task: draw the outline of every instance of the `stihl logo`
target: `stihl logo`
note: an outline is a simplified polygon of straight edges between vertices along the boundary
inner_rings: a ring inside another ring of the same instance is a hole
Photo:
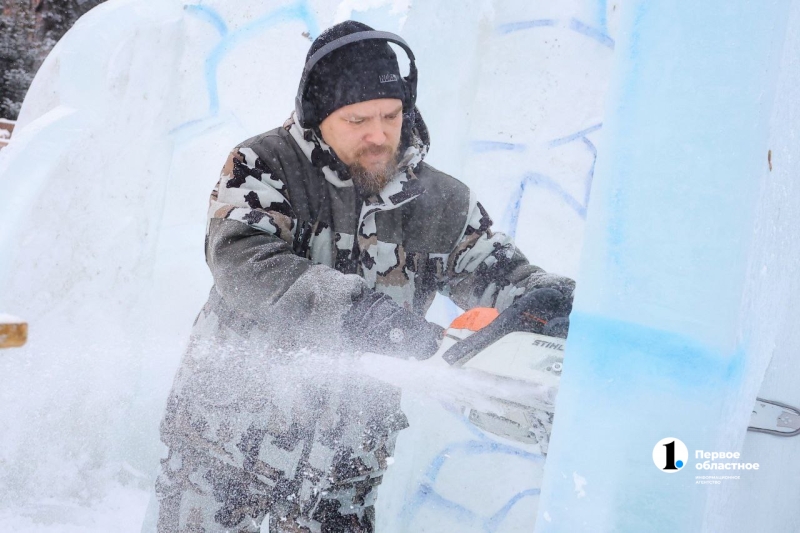
[[[398,76],[394,74],[384,74],[379,76],[380,83],[384,83],[395,82],[399,80]]]
[[[535,340],[533,343],[534,346],[541,346],[547,348],[554,349],[560,351],[564,351],[564,347],[563,344],[556,343],[540,340]]]

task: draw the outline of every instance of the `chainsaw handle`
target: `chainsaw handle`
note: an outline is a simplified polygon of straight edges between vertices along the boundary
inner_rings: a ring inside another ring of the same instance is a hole
[[[449,365],[461,367],[483,350],[504,336],[512,331],[501,331],[506,328],[497,327],[492,323],[453,345],[441,356]]]
[[[485,348],[512,332],[527,332],[563,338],[567,337],[569,326],[569,314],[571,310],[571,299],[553,288],[539,288],[526,293],[501,313],[492,318],[486,325],[470,336],[449,348],[441,357],[452,366],[462,366]]]

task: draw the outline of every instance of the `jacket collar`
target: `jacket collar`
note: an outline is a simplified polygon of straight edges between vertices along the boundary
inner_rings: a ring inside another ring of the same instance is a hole
[[[404,114],[403,134],[401,144],[406,147],[395,175],[378,194],[365,199],[362,211],[362,218],[372,212],[393,209],[406,203],[424,192],[424,188],[415,175],[414,170],[423,160],[429,148],[427,129],[416,107],[413,114],[408,115]],[[320,168],[326,180],[337,188],[354,186],[346,167],[314,129],[301,128],[295,121],[294,111],[283,126],[289,132],[304,154],[315,167]]]

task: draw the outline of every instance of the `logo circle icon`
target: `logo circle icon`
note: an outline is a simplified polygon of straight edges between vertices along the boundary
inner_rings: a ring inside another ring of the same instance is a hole
[[[670,437],[662,439],[654,446],[652,454],[654,463],[659,470],[666,473],[674,473],[680,471],[688,462],[688,449],[684,443],[679,439]]]

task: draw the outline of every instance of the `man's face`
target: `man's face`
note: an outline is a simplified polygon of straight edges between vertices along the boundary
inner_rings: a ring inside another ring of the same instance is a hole
[[[402,101],[398,99],[376,99],[349,105],[338,109],[320,123],[320,130],[325,141],[348,167],[355,184],[363,194],[377,194],[397,171],[397,162],[402,123]]]

